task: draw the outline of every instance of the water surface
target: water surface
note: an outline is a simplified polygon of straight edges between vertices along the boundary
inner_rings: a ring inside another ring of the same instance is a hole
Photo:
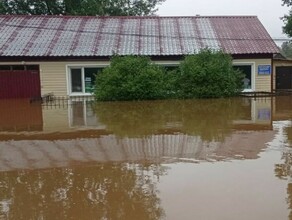
[[[5,100],[0,102],[0,219],[175,219],[280,219],[292,219],[292,185],[290,180],[292,159],[292,97],[281,97],[254,99],[241,98],[210,100],[183,100],[95,103],[86,101],[56,102],[44,104],[30,103],[26,100]]]

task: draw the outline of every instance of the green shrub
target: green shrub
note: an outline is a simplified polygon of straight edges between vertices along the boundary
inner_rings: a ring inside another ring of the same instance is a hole
[[[176,85],[176,93],[178,98],[215,98],[232,96],[236,94],[242,90],[243,86],[242,79],[242,74],[238,71],[233,69],[232,64],[232,58],[230,55],[226,54],[221,51],[214,51],[210,49],[204,49],[197,54],[193,55],[186,56],[184,60],[180,65],[179,72],[177,76]]]
[[[96,82],[95,95],[97,100],[102,101],[131,100],[151,100],[177,98],[181,99],[196,98],[214,98],[234,96],[244,88],[242,82],[243,76],[238,70],[234,70],[232,66],[232,57],[220,51],[215,51],[208,49],[204,49],[197,54],[186,56],[177,70],[167,71],[163,67],[153,64],[149,57],[133,56],[128,56],[122,57],[116,56],[112,58],[110,66],[104,69],[96,78]]]
[[[95,94],[97,100],[104,101],[127,100],[147,100],[162,99],[166,98],[168,88],[167,83],[167,75],[164,69],[158,65],[152,64],[150,58],[146,57],[132,56],[120,57],[116,56],[112,58],[110,66],[106,68],[96,77],[96,81]]]

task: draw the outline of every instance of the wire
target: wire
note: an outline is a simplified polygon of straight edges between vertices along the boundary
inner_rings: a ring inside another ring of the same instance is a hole
[[[270,40],[279,41],[285,41],[281,39],[263,38],[239,38],[219,37],[211,37],[191,36],[187,37],[183,36],[184,37],[176,36],[172,36],[168,35],[166,36],[151,34],[141,34],[129,33],[109,32],[98,31],[78,30],[59,28],[49,28],[36,26],[22,25],[7,24],[3,24],[0,30],[5,26],[11,27],[22,28],[34,29],[43,30],[62,31],[66,32],[81,33],[97,34],[102,35],[100,34],[108,35],[117,36],[115,35],[124,36],[129,36],[144,37],[161,38],[165,38],[170,39],[168,38],[179,39],[187,39],[208,40],[226,40],[231,41],[229,40],[244,41],[272,41]],[[3,33],[0,37],[3,36]],[[286,40],[289,41],[289,39]]]

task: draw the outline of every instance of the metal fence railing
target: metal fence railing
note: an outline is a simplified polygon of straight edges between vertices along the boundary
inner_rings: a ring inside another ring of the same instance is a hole
[[[31,98],[30,103],[40,103],[43,105],[41,106],[50,107],[66,107],[69,105],[80,104],[80,102],[95,101],[94,96],[63,96],[65,97],[59,96],[55,96],[52,94],[47,94],[37,99],[32,99]]]

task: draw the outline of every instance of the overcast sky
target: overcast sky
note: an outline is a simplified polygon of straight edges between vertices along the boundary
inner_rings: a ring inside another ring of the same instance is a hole
[[[166,0],[161,6],[160,4],[157,14],[161,16],[194,16],[198,14],[202,16],[207,15],[256,15],[260,20],[273,38],[287,38],[282,32],[283,23],[280,19],[283,15],[288,13],[289,8],[281,5],[282,0]]]

